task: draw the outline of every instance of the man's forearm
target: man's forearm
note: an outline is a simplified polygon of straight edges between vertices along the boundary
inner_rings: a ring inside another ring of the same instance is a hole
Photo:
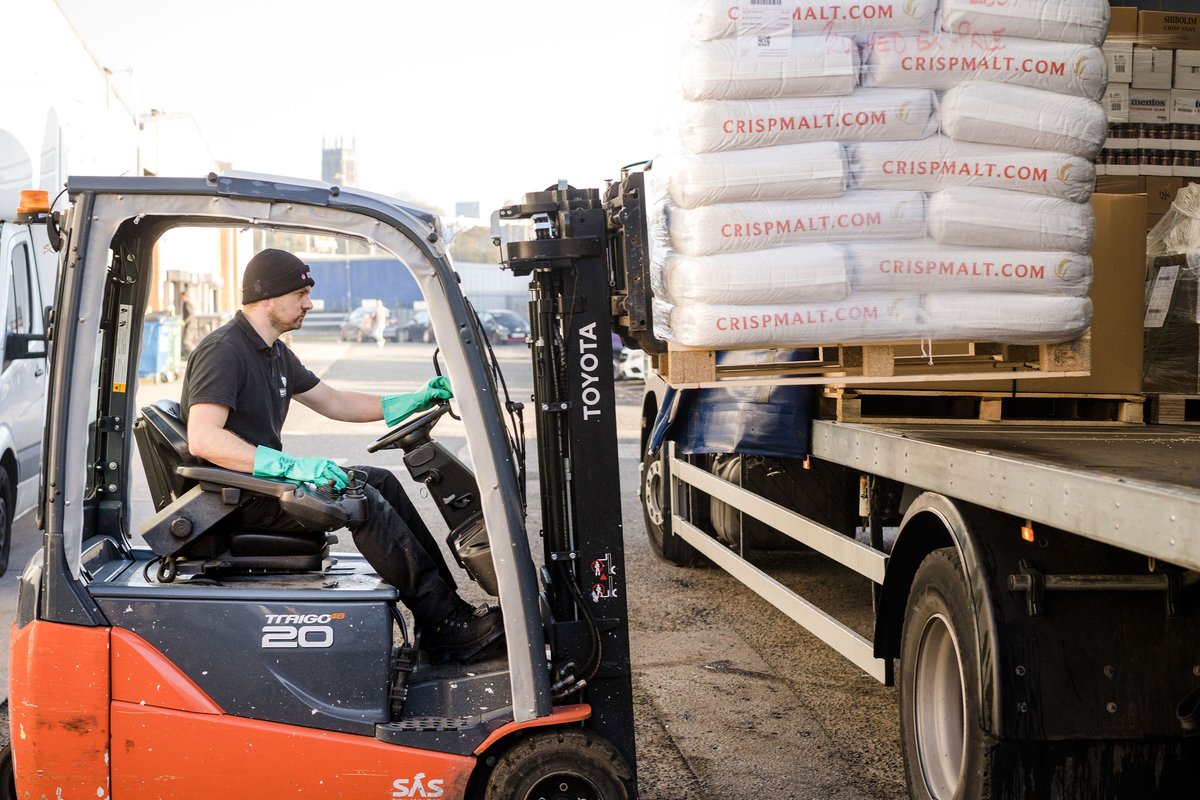
[[[249,474],[253,474],[256,448],[235,434],[225,429],[206,432],[196,441],[188,442],[193,455],[220,467]]]
[[[353,422],[372,422],[382,420],[383,415],[380,395],[343,390],[339,392],[340,401],[336,407],[336,413],[328,415],[342,421]]]

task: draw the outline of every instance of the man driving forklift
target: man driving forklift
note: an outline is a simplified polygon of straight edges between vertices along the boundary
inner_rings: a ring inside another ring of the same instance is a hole
[[[206,336],[189,356],[180,405],[191,454],[215,465],[258,476],[346,489],[352,477],[329,458],[290,456],[282,451],[281,431],[292,398],[328,418],[353,422],[385,421],[389,427],[452,396],[448,380],[438,376],[416,393],[381,395],[334,389],[308,370],[280,338],[286,332],[301,329],[306,313],[314,307],[309,295],[315,283],[306,264],[293,253],[267,248],[250,259],[243,276],[242,308],[231,321]],[[423,633],[423,646],[435,661],[472,661],[503,648],[503,620],[497,606],[471,606],[458,595],[454,579],[430,531],[390,470],[375,467],[357,466],[348,470],[363,482],[368,512],[364,521],[349,525],[357,548],[379,575],[396,588]],[[236,524],[246,529],[292,532],[304,530],[304,525],[281,509],[276,499],[261,496],[237,511]]]

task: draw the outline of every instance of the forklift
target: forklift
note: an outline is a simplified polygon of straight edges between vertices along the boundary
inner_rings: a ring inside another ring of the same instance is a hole
[[[646,263],[641,177],[634,172],[602,193],[559,184],[498,212],[501,220],[530,222],[530,237],[500,244],[504,267],[529,278],[537,458],[541,490],[541,551],[536,559],[526,529],[524,405],[510,397],[473,309],[460,290],[438,217],[386,197],[324,183],[228,172],[199,179],[79,177],[68,181],[69,209],[50,216],[49,233],[61,259],[57,295],[45,336],[52,364],[38,515],[44,545],[21,573],[18,612],[11,636],[11,747],[17,796],[127,798],[423,798],[631,800],[637,796],[630,662],[611,358],[614,325],[633,347],[648,335],[648,286],[627,286],[626,262]],[[177,404],[165,401],[139,408],[136,398],[138,352],[156,239],[178,226],[261,228],[357,238],[385,249],[412,271],[423,291],[439,347],[433,363],[455,386],[455,399],[386,432],[368,450],[401,449],[409,473],[428,488],[450,530],[446,543],[469,577],[498,599],[504,614],[506,653],[474,664],[431,663],[399,610],[397,595],[358,554],[329,553],[337,531],[363,510],[355,480],[344,490],[258,478],[208,465],[190,456]],[[232,529],[233,510],[266,496],[305,524],[306,533],[286,534]],[[467,432],[470,468],[430,435],[447,413],[460,417]],[[156,511],[131,531],[134,439]]]

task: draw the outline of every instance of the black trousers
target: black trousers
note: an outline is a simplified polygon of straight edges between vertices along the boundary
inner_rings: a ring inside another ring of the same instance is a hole
[[[459,601],[456,591],[456,583],[429,529],[407,496],[395,475],[388,470],[374,467],[356,466],[347,468],[366,473],[364,492],[367,498],[368,512],[365,521],[350,528],[356,547],[383,580],[394,586],[419,625],[430,625],[441,620],[453,610]],[[275,500],[261,497],[237,512],[235,525],[251,530],[301,531],[305,527],[282,511]]]

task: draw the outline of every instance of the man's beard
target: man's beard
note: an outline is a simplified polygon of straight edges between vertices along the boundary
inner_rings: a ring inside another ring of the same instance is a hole
[[[306,312],[300,312],[298,316],[289,318],[278,314],[275,310],[270,310],[268,314],[270,322],[275,329],[282,333],[300,329]]]

